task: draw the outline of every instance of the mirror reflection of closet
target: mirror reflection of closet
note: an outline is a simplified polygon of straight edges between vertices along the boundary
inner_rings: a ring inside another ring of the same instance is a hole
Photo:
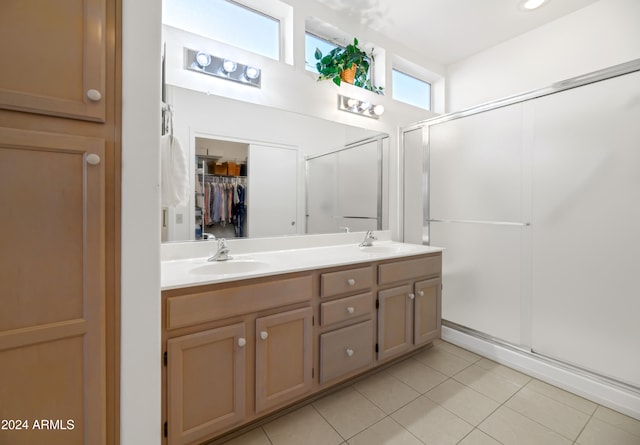
[[[195,239],[231,238],[247,236],[247,212],[246,205],[248,144],[229,141],[210,139],[202,137],[195,137],[196,156],[195,187]]]

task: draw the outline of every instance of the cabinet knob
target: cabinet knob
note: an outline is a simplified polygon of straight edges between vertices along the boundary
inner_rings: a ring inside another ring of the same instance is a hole
[[[355,279],[351,278],[347,280],[347,284],[350,286],[354,286],[356,282]]]
[[[355,310],[355,308],[353,307],[347,307],[347,312],[350,314],[354,314]]]
[[[86,94],[89,100],[96,102],[101,100],[102,95],[101,94],[99,90],[93,89],[89,89]]]
[[[266,331],[261,331],[260,333],[260,337],[262,340],[266,340],[268,337],[268,332]]]
[[[86,155],[86,162],[91,165],[97,165],[100,163],[101,159],[99,155],[93,153]]]
[[[424,292],[423,290],[419,290],[418,293],[419,296],[422,297],[424,296]]]
[[[246,339],[241,337],[242,338],[238,338],[238,346],[240,347],[244,347],[246,344]]]
[[[409,299],[414,300],[415,298],[415,294],[413,293],[409,293],[408,296]]]
[[[347,356],[349,357],[353,356],[354,352],[354,350],[350,348],[347,348],[346,351]]]

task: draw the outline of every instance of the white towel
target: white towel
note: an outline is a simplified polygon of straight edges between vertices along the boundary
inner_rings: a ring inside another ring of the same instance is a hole
[[[189,185],[188,168],[186,156],[179,142],[175,136],[167,135],[161,136],[161,202],[163,207],[171,207],[186,206],[189,199]]]

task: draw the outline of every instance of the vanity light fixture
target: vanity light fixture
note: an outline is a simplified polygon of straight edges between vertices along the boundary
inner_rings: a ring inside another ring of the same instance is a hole
[[[245,65],[226,58],[221,58],[202,51],[196,51],[191,49],[185,48],[186,69],[217,77],[260,88],[261,86],[261,69],[254,66]]]
[[[384,113],[384,106],[380,104],[373,104],[367,101],[364,101],[342,95],[338,95],[338,107],[340,110],[349,112],[360,115],[377,119]]]

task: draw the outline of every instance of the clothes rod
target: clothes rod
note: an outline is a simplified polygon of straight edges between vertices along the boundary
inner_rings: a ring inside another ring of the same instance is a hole
[[[519,222],[497,221],[492,221],[470,220],[452,220],[432,219],[428,219],[427,222],[432,223],[430,222],[447,223],[455,223],[476,224],[495,225],[518,226],[529,226],[532,224],[529,222]]]

